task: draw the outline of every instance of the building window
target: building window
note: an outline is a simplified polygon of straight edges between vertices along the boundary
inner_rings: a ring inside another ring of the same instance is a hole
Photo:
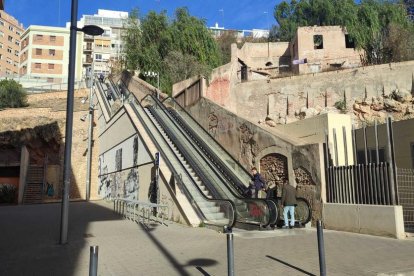
[[[20,36],[21,34],[21,32],[17,31],[16,30],[16,34]]]
[[[13,64],[13,61],[10,59],[8,57],[6,62],[9,64]]]
[[[0,37],[4,37],[4,33],[0,31]]]
[[[55,56],[55,49],[49,49],[49,55],[51,56]]]
[[[20,46],[20,41],[19,40],[15,40],[15,44],[18,46]]]
[[[50,42],[55,42],[56,40],[56,36],[50,36]]]
[[[9,42],[13,42],[13,37],[12,36],[8,36],[8,40]]]
[[[16,62],[14,62],[14,66],[17,67],[18,67],[18,63]]]
[[[100,54],[95,54],[95,59],[98,60],[102,60],[102,55]]]
[[[19,57],[17,56],[19,56],[19,51],[17,50],[15,50],[15,56]]]
[[[35,68],[37,69],[41,69],[41,63],[35,63]]]
[[[42,55],[42,49],[38,49],[37,47],[36,51],[36,55]]]
[[[8,47],[7,51],[8,53],[12,53],[12,48]]]
[[[0,43],[0,49],[4,48],[3,47],[3,43]]]
[[[345,42],[346,48],[355,48],[355,44],[353,39],[347,34],[345,34]]]
[[[10,25],[9,28],[10,31],[14,31],[14,27]]]
[[[314,35],[313,38],[314,45],[314,49],[323,49],[323,36],[321,35]]]
[[[35,35],[35,41],[42,41],[43,39],[43,35]]]
[[[2,60],[2,54],[0,54],[0,60]]]
[[[49,62],[48,67],[48,69],[51,70],[55,69],[54,68],[54,64],[50,64]]]
[[[5,25],[3,21],[1,19],[0,21],[0,25],[3,26]]]

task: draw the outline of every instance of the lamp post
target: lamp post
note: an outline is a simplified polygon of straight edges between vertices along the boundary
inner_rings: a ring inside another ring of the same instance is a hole
[[[149,72],[144,72],[144,76],[152,78],[155,77],[157,77],[157,89],[158,87],[157,94],[157,99],[159,99],[159,92],[160,86],[159,77],[159,73],[157,72],[147,71]]]
[[[91,84],[89,94],[89,116],[88,137],[88,141],[87,162],[86,195],[86,201],[90,201],[91,168],[92,151],[93,129],[93,118],[94,114],[93,95],[93,90],[95,78],[94,77],[94,59],[92,60],[91,71]]]
[[[96,26],[91,25],[85,26],[80,30],[77,26],[78,0],[72,0],[71,5],[71,15],[70,38],[69,63],[68,68],[68,87],[67,102],[66,119],[65,140],[64,163],[64,171],[63,178],[64,176],[61,213],[60,236],[60,244],[66,244],[67,242],[68,223],[69,203],[69,194],[71,175],[71,157],[72,141],[73,119],[74,93],[75,68],[77,31],[81,31],[89,35],[99,35],[103,33],[102,29]]]

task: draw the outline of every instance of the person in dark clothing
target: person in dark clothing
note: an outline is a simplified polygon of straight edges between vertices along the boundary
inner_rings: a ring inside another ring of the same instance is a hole
[[[259,191],[264,190],[266,190],[266,186],[265,181],[261,175],[260,172],[259,174],[256,167],[253,167],[251,171],[253,176],[252,176],[250,184],[250,187],[254,188],[254,194],[252,194],[252,198],[258,198],[259,196]]]
[[[99,75],[99,79],[102,84],[104,81],[104,75],[102,73]]]
[[[295,220],[294,216],[295,206],[297,205],[296,198],[296,188],[286,183],[283,187],[282,192],[281,207],[282,205],[283,210],[284,220],[284,224],[283,228],[293,228],[295,224]],[[290,224],[289,226],[288,216],[288,212],[290,215]]]

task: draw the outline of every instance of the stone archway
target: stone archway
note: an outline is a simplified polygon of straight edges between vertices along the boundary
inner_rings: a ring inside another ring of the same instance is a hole
[[[284,183],[289,183],[288,162],[287,157],[281,154],[275,153],[270,154],[266,155],[260,159],[260,168],[262,176],[264,177],[268,186],[270,187],[277,186],[278,195],[281,191],[281,185],[286,184]]]

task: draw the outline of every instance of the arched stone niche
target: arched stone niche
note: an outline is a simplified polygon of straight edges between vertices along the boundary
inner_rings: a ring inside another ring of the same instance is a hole
[[[292,158],[290,152],[287,150],[278,146],[272,146],[262,150],[257,156],[258,164],[258,168],[261,173],[269,184],[277,183],[280,185],[283,183],[288,183],[293,186],[296,186],[294,173],[293,171]]]

